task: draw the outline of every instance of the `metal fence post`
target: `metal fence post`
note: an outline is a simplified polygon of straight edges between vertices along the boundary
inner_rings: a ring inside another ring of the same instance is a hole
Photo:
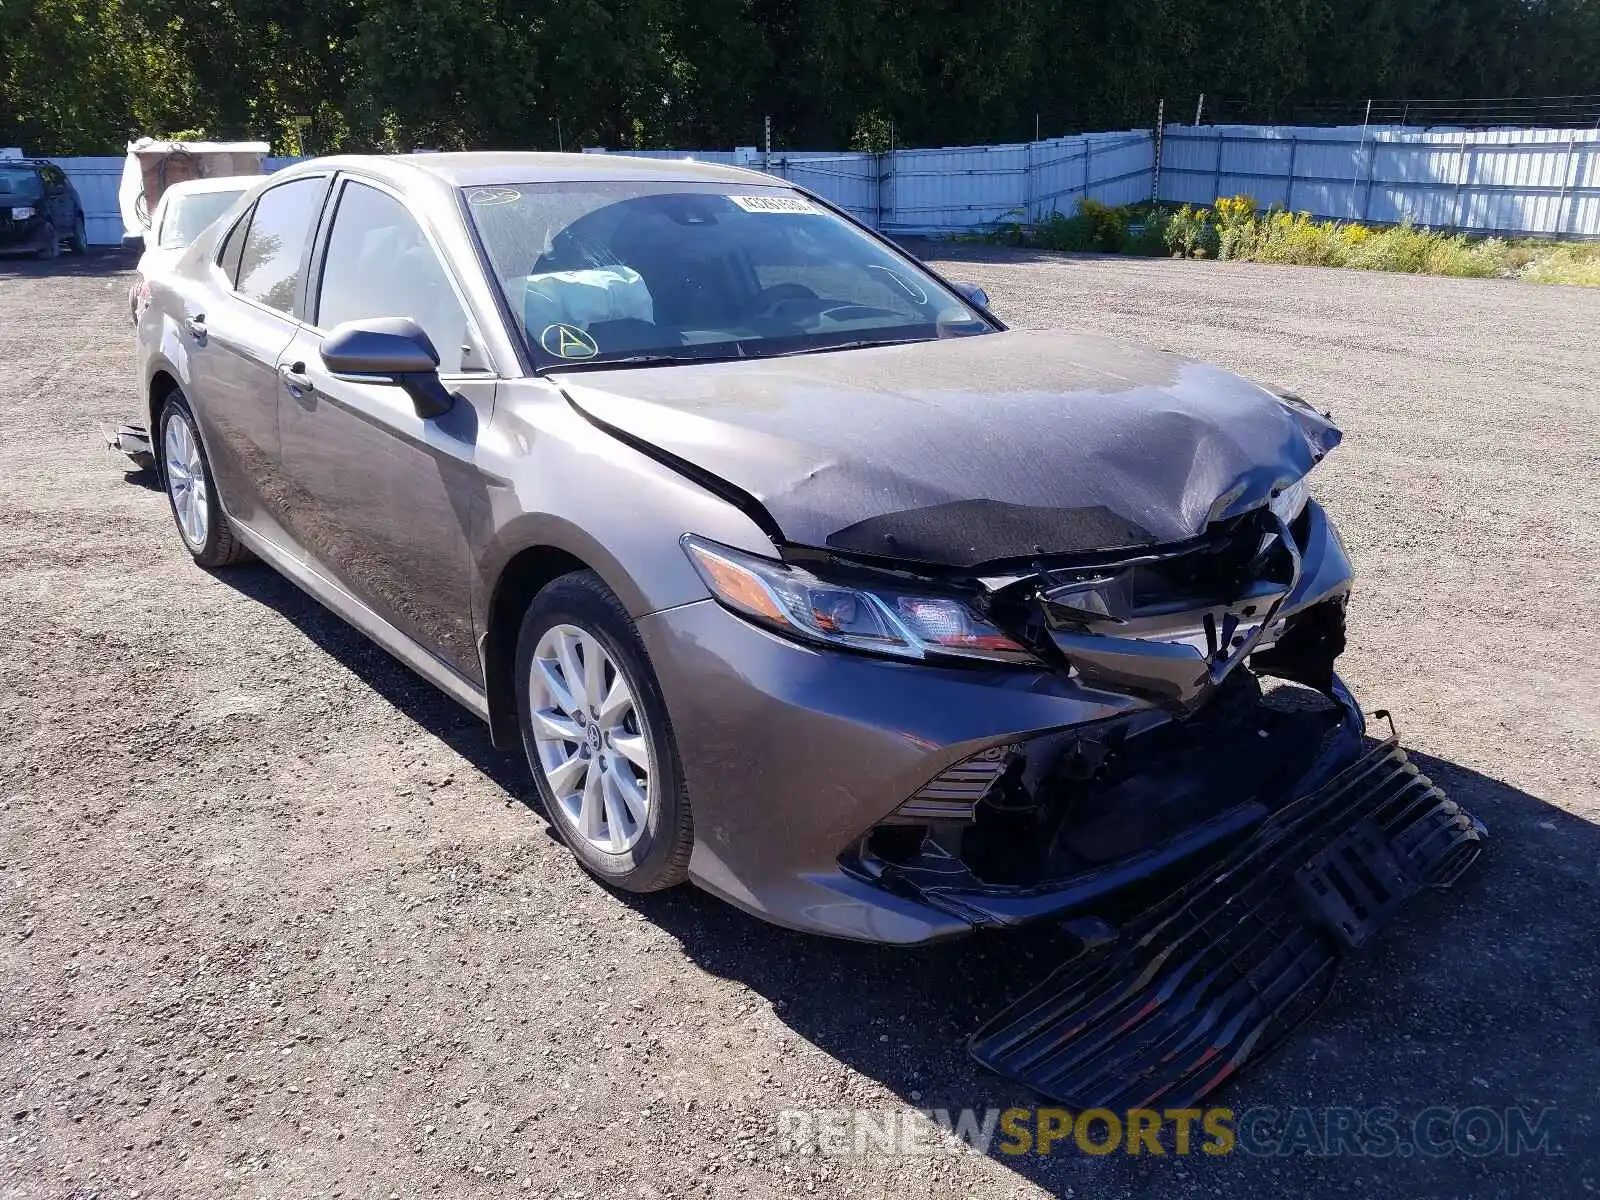
[[[1092,142],[1089,136],[1085,134],[1084,139],[1084,192],[1083,199],[1090,199],[1090,190],[1092,183]]]
[[[1298,137],[1292,136],[1290,142],[1290,148],[1284,204],[1285,210],[1292,213],[1294,211],[1292,203],[1298,145]]]
[[[1369,219],[1371,198],[1374,184],[1375,166],[1378,144],[1378,140],[1375,136],[1368,146],[1366,166],[1365,193],[1361,209],[1360,219],[1364,223]]]
[[[1158,204],[1160,198],[1160,184],[1161,160],[1164,148],[1164,97],[1158,101],[1157,119],[1154,134],[1152,184],[1151,201]]]
[[[1027,223],[1031,225],[1038,220],[1035,209],[1037,189],[1035,175],[1035,152],[1036,142],[1031,142],[1026,145],[1026,159],[1024,185],[1024,208]]]
[[[1216,138],[1216,149],[1214,167],[1214,181],[1212,191],[1213,203],[1220,197],[1221,187],[1223,151],[1224,145],[1224,138],[1220,128],[1213,126]]]
[[[1452,205],[1451,228],[1459,230],[1462,226],[1462,204],[1465,188],[1470,176],[1470,153],[1472,148],[1463,135],[1463,139],[1459,153],[1456,186]]]
[[[1567,210],[1570,202],[1569,184],[1575,149],[1575,134],[1569,133],[1567,152],[1563,162],[1561,192],[1556,208],[1556,218],[1554,234],[1559,237],[1565,232],[1570,220]]]
[[[886,152],[873,152],[870,157],[870,167],[872,171],[875,214],[873,228],[881,232],[884,222],[884,212],[883,195],[890,154]]]

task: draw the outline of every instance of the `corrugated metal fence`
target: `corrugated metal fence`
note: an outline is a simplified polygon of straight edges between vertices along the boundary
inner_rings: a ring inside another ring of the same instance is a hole
[[[890,234],[936,233],[979,227],[1011,220],[1033,222],[1055,211],[1071,212],[1085,195],[1113,205],[1149,200],[1153,174],[1154,137],[1148,130],[1084,135],[1017,144],[890,151],[884,154],[774,151],[766,160],[756,151],[643,151],[648,157],[693,159],[764,170],[812,191],[870,225]]]
[[[123,224],[118,207],[118,190],[125,160],[121,157],[80,157],[56,160],[75,187],[84,209],[87,238],[91,244],[112,245],[119,244],[123,234]]]
[[[1247,193],[1262,207],[1273,203],[1321,217],[1389,224],[1408,219],[1419,225],[1481,233],[1600,238],[1600,131],[1537,129],[1477,131],[1347,127],[1169,126],[1164,132],[1160,185],[1161,199],[1210,205],[1219,196]]]
[[[1392,223],[1409,217],[1419,225],[1492,233],[1600,237],[1600,131],[1541,130],[1429,131],[1410,129],[1174,125],[1163,130],[1160,199],[1210,204],[1219,196],[1244,192],[1264,206],[1275,202],[1324,217]],[[1113,205],[1149,200],[1155,183],[1154,138],[1150,131],[1125,131],[1004,145],[892,151],[887,153],[775,152],[767,159],[754,150],[643,152],[650,157],[685,158],[763,169],[803,186],[888,234],[940,233],[987,227],[1007,221],[1039,221],[1053,212],[1072,212],[1086,195]],[[114,245],[122,236],[115,198],[122,158],[60,159],[84,200],[91,242]],[[272,171],[298,160],[272,157],[265,165]]]

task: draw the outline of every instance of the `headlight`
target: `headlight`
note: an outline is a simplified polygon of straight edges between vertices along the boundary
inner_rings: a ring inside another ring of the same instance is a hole
[[[11,209],[13,219],[18,220],[24,220],[32,218],[35,214],[36,210],[32,207],[26,206],[19,206]]]
[[[795,638],[908,659],[947,656],[1017,663],[1035,661],[1032,654],[956,598],[883,588],[867,588],[831,583],[787,564],[737,551],[687,534],[681,540],[688,557],[714,596],[728,608],[765,626]]]
[[[1269,510],[1286,524],[1291,524],[1303,511],[1310,498],[1309,484],[1306,475],[1276,492],[1269,501]]]

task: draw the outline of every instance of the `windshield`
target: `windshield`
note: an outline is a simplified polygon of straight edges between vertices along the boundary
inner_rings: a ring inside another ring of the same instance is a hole
[[[683,183],[575,182],[468,188],[465,208],[478,231],[499,284],[536,360],[547,366],[737,358],[990,332],[991,327],[974,310],[909,260],[835,214],[786,187]]]
[[[236,190],[204,192],[174,197],[163,220],[157,243],[162,248],[181,248],[187,246],[202,232],[226,212],[242,193],[243,189]]]
[[[30,167],[14,167],[0,166],[0,203],[5,205],[28,202],[41,198],[43,194],[43,185],[36,171]]]

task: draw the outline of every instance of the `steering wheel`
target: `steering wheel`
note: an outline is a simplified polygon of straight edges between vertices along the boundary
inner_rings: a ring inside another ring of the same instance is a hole
[[[796,283],[784,283],[765,288],[756,296],[756,306],[753,316],[754,321],[765,324],[798,324],[809,318],[815,318],[825,303],[811,288]]]

